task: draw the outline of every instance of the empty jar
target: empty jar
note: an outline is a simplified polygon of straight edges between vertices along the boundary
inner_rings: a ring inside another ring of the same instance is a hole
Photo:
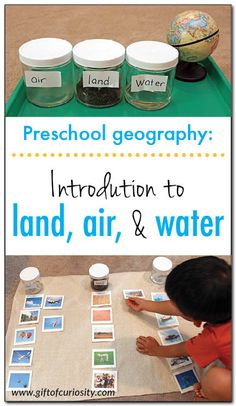
[[[120,43],[106,39],[93,39],[79,42],[73,49],[74,70],[75,84],[75,92],[78,100],[85,105],[99,108],[112,106],[118,103],[122,99],[123,64],[125,56],[125,48]]]
[[[24,80],[26,88],[26,95],[29,101],[34,104],[43,107],[54,107],[65,103],[73,97],[73,73],[72,50],[72,45],[66,40],[55,38],[40,38],[24,43],[19,49],[19,57],[23,67]]]
[[[25,291],[25,293],[31,295],[39,293],[42,290],[43,286],[41,282],[39,269],[35,267],[28,267],[24,269],[23,269],[20,274],[20,278],[23,284]]]
[[[151,278],[152,282],[159,285],[164,286],[165,284],[166,279],[172,268],[172,261],[166,257],[159,256],[154,259],[152,265]]]
[[[169,104],[171,100],[173,84],[175,75],[175,69],[178,62],[178,51],[173,47],[165,43],[154,41],[141,41],[129,45],[126,50],[127,70],[125,96],[128,102],[138,108],[146,110],[154,110],[162,108]]]

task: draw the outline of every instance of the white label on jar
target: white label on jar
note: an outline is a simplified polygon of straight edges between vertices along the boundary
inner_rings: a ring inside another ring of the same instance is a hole
[[[62,86],[61,76],[61,72],[57,71],[49,71],[25,71],[24,74],[26,87],[39,87],[43,88],[60,87]]]
[[[94,283],[94,286],[105,286],[109,283],[108,282],[105,278],[104,280],[98,280],[96,281],[95,279]]]
[[[83,74],[83,87],[104,87],[119,88],[119,72],[115,71],[84,71]]]
[[[165,92],[166,90],[167,83],[168,79],[168,76],[152,75],[146,74],[148,75],[133,75],[131,79],[131,92],[146,91]]]

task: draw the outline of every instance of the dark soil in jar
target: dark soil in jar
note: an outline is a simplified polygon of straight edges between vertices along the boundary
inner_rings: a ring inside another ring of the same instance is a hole
[[[107,289],[108,285],[109,284],[105,285],[94,285],[93,281],[92,283],[91,281],[91,286],[93,290],[99,291],[103,291]]]
[[[82,79],[77,83],[76,90],[78,99],[83,103],[90,106],[99,107],[108,107],[116,104],[120,101],[121,97],[121,90],[120,88],[98,87],[83,87],[83,83]]]
[[[91,286],[94,290],[98,291],[102,291],[107,289],[108,285],[108,282],[101,285],[98,285],[94,284],[94,280],[91,281]]]

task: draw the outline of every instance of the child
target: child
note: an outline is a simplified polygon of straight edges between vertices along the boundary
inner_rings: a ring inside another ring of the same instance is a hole
[[[203,329],[200,334],[182,343],[165,346],[160,345],[153,337],[138,337],[136,341],[137,350],[145,355],[164,357],[190,356],[202,369],[217,359],[224,364],[226,368],[212,367],[205,373],[200,384],[195,386],[196,395],[214,401],[231,401],[231,282],[231,267],[223,260],[213,256],[206,256],[193,259],[184,262],[174,268],[167,278],[165,286],[166,292],[170,299],[169,301],[156,302],[139,298],[130,298],[126,300],[128,306],[138,312],[144,310],[161,314],[181,316],[191,321],[199,328],[204,321]]]

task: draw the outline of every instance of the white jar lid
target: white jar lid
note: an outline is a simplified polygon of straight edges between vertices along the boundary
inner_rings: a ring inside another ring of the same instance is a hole
[[[169,259],[165,257],[159,256],[161,257],[156,257],[153,261],[153,269],[160,271],[166,272],[171,270],[172,266],[172,261]]]
[[[97,263],[93,265],[89,268],[89,274],[91,278],[96,279],[104,278],[108,276],[109,274],[109,269],[107,265],[101,263]]]
[[[39,272],[38,268],[34,267],[26,267],[28,268],[24,268],[20,273],[20,279],[25,282],[27,282],[35,279],[40,276],[40,272]]]
[[[129,45],[126,50],[126,59],[128,63],[138,68],[150,70],[161,70],[168,69],[172,68],[176,66],[178,62],[178,52],[175,48],[168,44],[162,42],[152,41],[140,41]]]
[[[85,67],[96,68],[107,68],[117,66],[121,64],[124,60],[125,56],[125,50],[124,46],[119,43],[112,40],[104,39],[93,39],[80,42],[74,46],[73,51],[73,57],[75,62],[80,65]]]
[[[62,39],[56,38],[40,38],[24,43],[19,49],[19,57],[21,62],[29,66],[34,67],[53,67],[68,62],[72,57],[72,45],[67,41]]]

